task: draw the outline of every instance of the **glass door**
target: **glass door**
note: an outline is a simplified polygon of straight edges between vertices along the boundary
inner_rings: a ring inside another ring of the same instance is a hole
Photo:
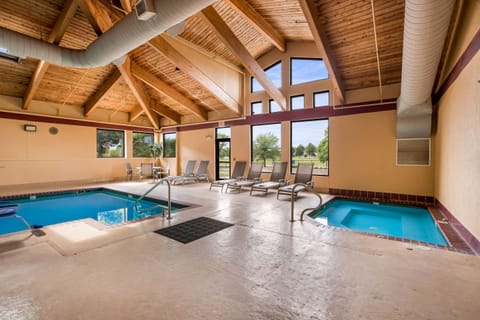
[[[215,164],[216,171],[216,180],[226,179],[230,179],[231,165],[231,149],[230,132],[230,128],[216,128],[216,166]]]

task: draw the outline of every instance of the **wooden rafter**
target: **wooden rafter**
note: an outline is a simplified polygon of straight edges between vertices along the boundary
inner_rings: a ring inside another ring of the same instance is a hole
[[[119,70],[128,86],[136,98],[140,106],[154,127],[155,129],[159,129],[159,124],[158,117],[152,114],[150,108],[150,104],[149,99],[145,91],[139,82],[135,78],[131,73],[131,67],[130,58],[127,57],[126,61],[122,65],[118,66],[118,70]]]
[[[112,27],[113,23],[109,15],[104,6],[100,6],[100,4],[92,0],[79,0],[79,5],[82,11],[86,16],[89,22],[98,36],[105,32]]]
[[[134,121],[141,116],[144,112],[142,108],[143,107],[138,106],[133,110],[131,111],[129,117],[129,121]]]
[[[116,85],[121,79],[121,74],[119,70],[117,69],[111,77],[105,82],[103,84],[97,91],[85,104],[85,114],[83,115],[87,116],[91,114],[90,113],[96,109],[98,105],[106,96],[110,89]]]
[[[286,51],[285,39],[279,34],[277,30],[272,27],[247,1],[243,0],[226,0],[226,2],[242,16],[254,27],[268,39],[276,48],[282,52]]]
[[[287,110],[287,103],[284,95],[275,85],[266,74],[262,67],[258,63],[254,57],[250,54],[246,48],[236,36],[212,6],[211,6],[201,11],[201,13],[205,20],[217,35],[231,51],[233,53],[241,60],[244,66],[255,78],[262,86],[265,90],[279,105],[283,110]]]
[[[150,98],[150,109],[154,112],[160,115],[173,121],[178,125],[181,121],[181,115],[166,106],[159,104],[154,100]]]
[[[77,0],[67,0],[56,22],[54,27],[50,33],[47,41],[50,43],[59,43],[72,19],[74,16],[78,6]],[[28,109],[31,102],[48,68],[49,63],[43,60],[40,60],[32,77],[25,93],[23,100],[23,108]]]
[[[206,110],[196,104],[191,100],[186,97],[180,92],[175,89],[167,83],[158,78],[149,72],[133,62],[131,69],[133,75],[157,91],[168,96],[188,109],[197,116],[203,120],[208,120],[208,114]]]
[[[299,3],[305,16],[307,22],[314,38],[315,43],[320,52],[325,53],[324,62],[328,71],[332,77],[335,92],[341,103],[343,103],[345,96],[345,91],[344,86],[341,80],[340,74],[335,64],[335,60],[331,52],[332,52],[329,46],[327,37],[321,24],[320,18],[320,14],[313,0],[299,0]]]
[[[196,66],[193,62],[188,59],[172,46],[165,39],[166,35],[163,34],[151,40],[147,43],[155,50],[163,55],[187,74],[198,82],[215,96],[229,109],[233,111],[237,115],[241,114],[242,107],[222,88],[218,85]]]
[[[95,0],[97,1],[105,8],[108,13],[110,17],[114,19],[115,21],[120,20],[124,17],[124,13],[114,8],[111,0]],[[130,2],[127,0],[122,0],[121,2],[123,7],[124,1],[125,3]],[[131,6],[130,9],[129,11],[131,11]]]
[[[132,11],[132,7],[130,1],[131,0],[120,0],[120,2],[123,8],[126,12],[130,12]]]

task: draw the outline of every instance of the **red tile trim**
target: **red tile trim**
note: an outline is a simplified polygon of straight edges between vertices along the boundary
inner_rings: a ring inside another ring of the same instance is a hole
[[[411,195],[394,193],[382,192],[378,192],[359,190],[339,189],[335,189],[333,188],[329,190],[329,194],[336,195],[347,197],[358,200],[376,201],[406,205],[421,206],[428,206],[434,204],[434,198],[429,196],[417,195]]]
[[[444,94],[450,87],[462,72],[464,69],[473,58],[477,54],[480,49],[480,29],[479,29],[468,46],[460,57],[455,65],[449,74],[444,81],[439,89],[433,96],[432,103],[437,104],[440,100]]]
[[[436,208],[448,219],[449,223],[454,229],[465,241],[476,254],[480,256],[480,241],[459,221],[455,217],[439,200],[436,200]]]

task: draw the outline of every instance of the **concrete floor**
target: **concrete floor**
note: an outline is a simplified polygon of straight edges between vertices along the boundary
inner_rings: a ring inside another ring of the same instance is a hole
[[[44,228],[46,236],[32,237],[22,234],[0,238],[0,319],[305,319],[480,319],[480,258],[439,249],[435,249],[348,232],[340,232],[317,227],[307,221],[289,223],[290,205],[289,201],[277,201],[272,193],[265,197],[250,197],[247,192],[228,194],[208,190],[207,183],[172,187],[173,199],[201,205],[195,208],[176,213],[171,221],[155,218],[114,228],[100,228],[90,221],[73,222]],[[156,229],[200,216],[206,216],[233,223],[234,226],[185,245],[152,232]],[[116,183],[108,187],[140,193],[152,186],[148,183]],[[296,212],[315,203],[315,197],[305,195],[297,201]],[[167,187],[161,186],[153,193],[162,198]]]

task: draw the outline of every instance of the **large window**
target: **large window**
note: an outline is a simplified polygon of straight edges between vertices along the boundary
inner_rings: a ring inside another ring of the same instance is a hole
[[[124,144],[125,139],[124,136],[124,131],[114,130],[101,129],[97,129],[97,158],[121,158],[125,156],[124,149],[125,151]]]
[[[281,126],[278,122],[277,124],[257,125],[251,127],[251,133],[252,161],[264,163],[264,172],[270,172],[273,166],[273,162],[280,160],[281,152]]]
[[[320,107],[325,107],[329,106],[329,91],[324,91],[322,92],[317,92],[313,94],[314,106],[315,108]]]
[[[291,58],[290,64],[291,68],[290,77],[290,84],[294,85],[314,81],[325,79],[328,79],[328,72],[322,59],[304,58]]]
[[[298,95],[296,96],[291,96],[290,98],[290,102],[291,110],[305,109],[304,108],[304,104],[305,104],[304,100],[304,95]]]
[[[266,69],[265,70],[266,74],[275,85],[278,88],[280,88],[282,84],[281,69],[281,65],[282,66],[281,62],[277,62],[277,63],[273,65]],[[264,91],[264,89],[257,80],[253,77],[251,77],[251,91],[252,93],[257,92]]]
[[[176,133],[167,133],[163,134],[163,151],[164,157],[168,158],[172,158],[176,157]]]
[[[329,159],[328,121],[329,120],[312,120],[310,121],[305,121],[291,122],[291,174],[295,173],[297,167],[300,162],[305,162],[314,163],[313,175],[328,175]]]
[[[153,133],[149,133],[133,132],[133,157],[150,157],[152,156],[151,151],[151,147],[154,143],[154,137]]]
[[[251,105],[251,115],[259,114],[263,113],[263,104],[260,100],[260,102],[252,102]]]

